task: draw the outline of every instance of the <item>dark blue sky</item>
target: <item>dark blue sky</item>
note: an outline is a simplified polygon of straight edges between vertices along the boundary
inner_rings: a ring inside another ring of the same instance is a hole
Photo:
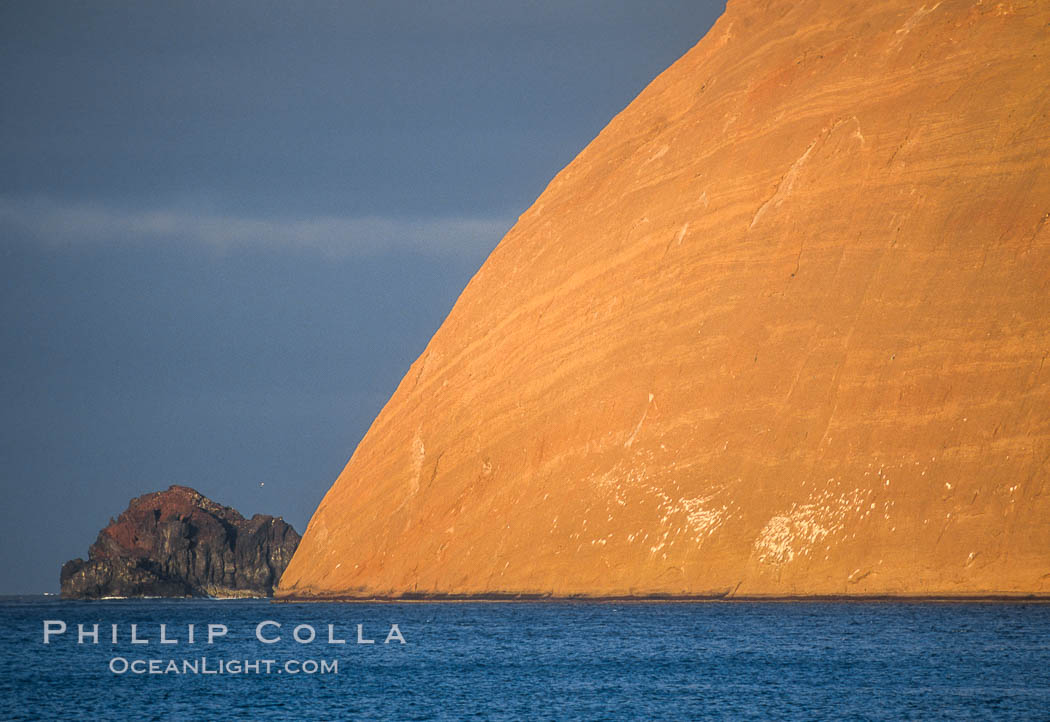
[[[656,75],[699,40],[725,7],[719,1],[675,0],[622,3],[574,0],[522,3],[460,2],[50,2],[15,0],[0,4],[0,461],[1,521],[8,541],[0,547],[0,594],[57,591],[60,564],[85,552],[100,528],[135,496],[181,482],[243,512],[282,515],[300,531],[375,416],[499,238],[559,171]]]

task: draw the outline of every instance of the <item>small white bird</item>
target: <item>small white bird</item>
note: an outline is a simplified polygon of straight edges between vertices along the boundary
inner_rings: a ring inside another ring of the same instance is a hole
[[[260,482],[259,487],[260,485],[260,488],[264,487],[265,483],[266,482]]]

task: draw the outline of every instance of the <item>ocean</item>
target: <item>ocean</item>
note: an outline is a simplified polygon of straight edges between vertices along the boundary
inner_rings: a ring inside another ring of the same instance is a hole
[[[276,719],[516,720],[521,719],[681,720],[696,719],[1050,719],[1050,603],[761,602],[649,603],[546,602],[278,604],[262,600],[116,600],[76,602],[49,597],[0,598],[0,696],[3,719],[150,719],[163,720]]]

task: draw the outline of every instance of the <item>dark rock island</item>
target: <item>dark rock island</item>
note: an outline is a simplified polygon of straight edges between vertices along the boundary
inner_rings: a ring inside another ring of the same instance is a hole
[[[258,514],[247,520],[234,509],[218,504],[188,487],[173,485],[168,490],[148,494],[132,499],[127,510],[100,532],[85,561],[78,558],[64,564],[61,571],[61,597],[72,599],[95,599],[107,597],[174,597],[197,596],[224,597],[269,597],[298,546],[300,535],[281,518]]]

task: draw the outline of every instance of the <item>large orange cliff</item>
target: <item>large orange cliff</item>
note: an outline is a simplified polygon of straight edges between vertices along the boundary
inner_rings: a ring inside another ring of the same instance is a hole
[[[285,598],[511,595],[595,596],[1050,595],[1050,3],[1039,1],[731,0],[725,14],[696,46],[655,80],[562,171],[493,251],[378,417],[315,513],[277,592]]]

